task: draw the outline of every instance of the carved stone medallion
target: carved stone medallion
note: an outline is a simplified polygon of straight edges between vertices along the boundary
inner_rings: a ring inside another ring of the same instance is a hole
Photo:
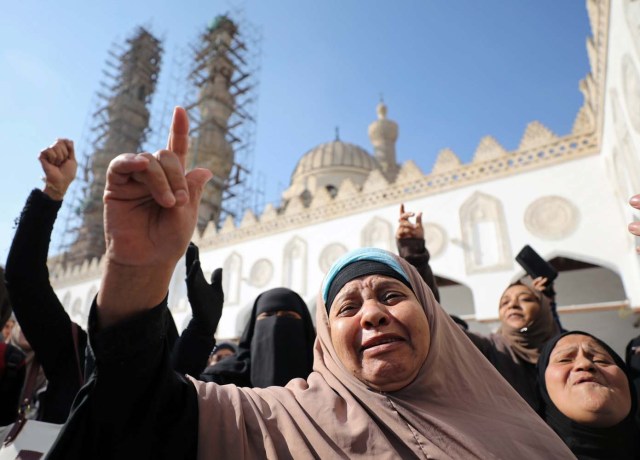
[[[445,230],[437,224],[429,223],[424,225],[425,241],[426,245],[431,257],[435,257],[441,254],[446,246],[447,238]]]
[[[563,197],[555,196],[546,196],[536,200],[528,206],[525,212],[524,222],[527,229],[534,235],[540,238],[550,240],[555,240],[564,238],[571,234],[577,226],[578,222],[578,210],[572,203]]]
[[[331,243],[324,248],[321,253],[319,257],[319,265],[323,273],[327,273],[329,269],[336,260],[347,252],[347,248],[343,244],[339,243]]]
[[[263,287],[269,283],[272,278],[274,270],[273,265],[269,260],[263,258],[256,261],[251,268],[249,277],[249,281],[252,286],[259,288]]]

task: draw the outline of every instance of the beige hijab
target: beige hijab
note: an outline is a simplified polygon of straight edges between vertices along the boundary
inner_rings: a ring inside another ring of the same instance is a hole
[[[529,289],[538,300],[540,304],[539,316],[524,331],[519,328],[515,328],[503,323],[496,333],[504,338],[515,355],[522,360],[532,364],[536,364],[540,355],[540,352],[546,342],[557,335],[561,332],[558,326],[554,320],[549,299],[540,292],[534,289],[528,278],[523,278],[517,282],[510,285],[507,289],[515,285],[523,285]]]
[[[284,388],[251,389],[195,382],[199,399],[199,430],[198,455],[200,459],[223,458],[355,458],[504,459],[511,458],[544,459],[575,458],[562,442],[499,375],[436,302],[431,292],[412,266],[389,253],[401,264],[429,321],[431,336],[430,351],[415,380],[401,391],[381,393],[370,390],[346,370],[339,360],[331,342],[327,313],[320,295],[316,314],[318,335],[314,350],[314,370],[307,380],[294,379]]]

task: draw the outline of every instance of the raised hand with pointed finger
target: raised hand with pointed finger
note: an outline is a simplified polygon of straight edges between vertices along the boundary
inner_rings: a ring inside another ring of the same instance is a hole
[[[402,239],[411,238],[424,239],[424,229],[422,223],[422,212],[417,213],[405,211],[404,203],[400,207],[399,225],[396,232],[396,239]],[[415,216],[417,218],[414,224],[409,219]]]
[[[104,195],[106,253],[108,260],[127,266],[174,265],[183,254],[193,233],[196,221],[199,201],[204,185],[211,175],[208,170],[196,169],[185,175],[184,171],[188,144],[188,119],[183,108],[175,108],[168,150],[161,150],[155,153],[121,154],[112,161],[107,172],[107,182]]]
[[[184,254],[197,222],[198,208],[204,185],[213,176],[209,170],[197,168],[185,174],[185,165],[188,146],[188,120],[186,111],[178,106],[174,112],[167,150],[161,150],[153,154],[148,153],[136,154],[127,153],[119,155],[109,165],[104,196],[104,214],[106,249],[106,265],[98,298],[101,323],[107,325],[127,317],[142,309],[147,309],[159,304],[166,295],[170,279],[177,262]]]

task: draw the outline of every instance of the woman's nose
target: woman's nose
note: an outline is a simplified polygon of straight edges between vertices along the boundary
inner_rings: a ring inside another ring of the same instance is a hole
[[[509,300],[507,304],[507,308],[513,308],[520,309],[519,301],[516,299],[511,299],[513,300]]]
[[[576,357],[574,364],[574,371],[593,371],[595,368],[594,362],[582,353],[579,353]]]
[[[375,328],[389,323],[389,316],[386,307],[374,300],[370,300],[363,303],[362,311],[361,324],[363,328]]]

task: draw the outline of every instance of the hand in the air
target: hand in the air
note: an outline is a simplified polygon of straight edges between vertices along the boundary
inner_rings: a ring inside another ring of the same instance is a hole
[[[121,154],[110,162],[104,196],[104,225],[106,245],[105,264],[97,300],[99,327],[109,326],[160,304],[166,296],[169,284],[178,260],[183,256],[196,226],[199,202],[206,182],[213,176],[207,169],[195,169],[185,174],[185,165],[189,139],[187,114],[183,108],[177,107],[174,112],[167,149],[155,153]]]
[[[69,186],[76,176],[77,168],[77,162],[75,156],[73,140],[65,139],[57,139],[54,143],[40,152],[39,159],[45,175],[44,179],[46,183],[43,191],[51,198],[55,200],[62,200]]]
[[[556,294],[554,289],[553,282],[547,285],[548,281],[547,277],[540,276],[533,279],[532,284],[533,288],[542,293],[547,297],[553,300]]]
[[[193,233],[197,219],[199,202],[205,183],[213,176],[209,170],[196,168],[185,175],[185,165],[188,146],[188,119],[184,108],[177,107],[174,113],[167,150],[161,150],[155,153],[121,154],[109,164],[104,199],[106,254],[110,262],[128,267],[142,267],[171,270],[183,254]]]
[[[628,225],[628,229],[632,234],[636,236],[640,236],[640,222],[633,222]],[[634,208],[640,210],[640,194],[631,197],[629,201],[630,205]],[[640,253],[640,246],[636,248],[636,252]]]
[[[222,269],[218,268],[211,274],[211,285],[207,282],[202,271],[199,256],[199,249],[195,244],[190,243],[187,249],[186,256],[186,279],[188,299],[192,309],[193,317],[188,326],[190,328],[196,328],[204,334],[211,336],[215,333],[222,314],[224,295],[222,287]]]
[[[401,204],[400,208],[399,225],[396,232],[396,239],[415,238],[420,239],[424,239],[424,229],[422,225],[422,212],[418,212],[417,216],[414,212],[405,212],[404,204]],[[417,221],[413,224],[409,219],[415,216]]]

